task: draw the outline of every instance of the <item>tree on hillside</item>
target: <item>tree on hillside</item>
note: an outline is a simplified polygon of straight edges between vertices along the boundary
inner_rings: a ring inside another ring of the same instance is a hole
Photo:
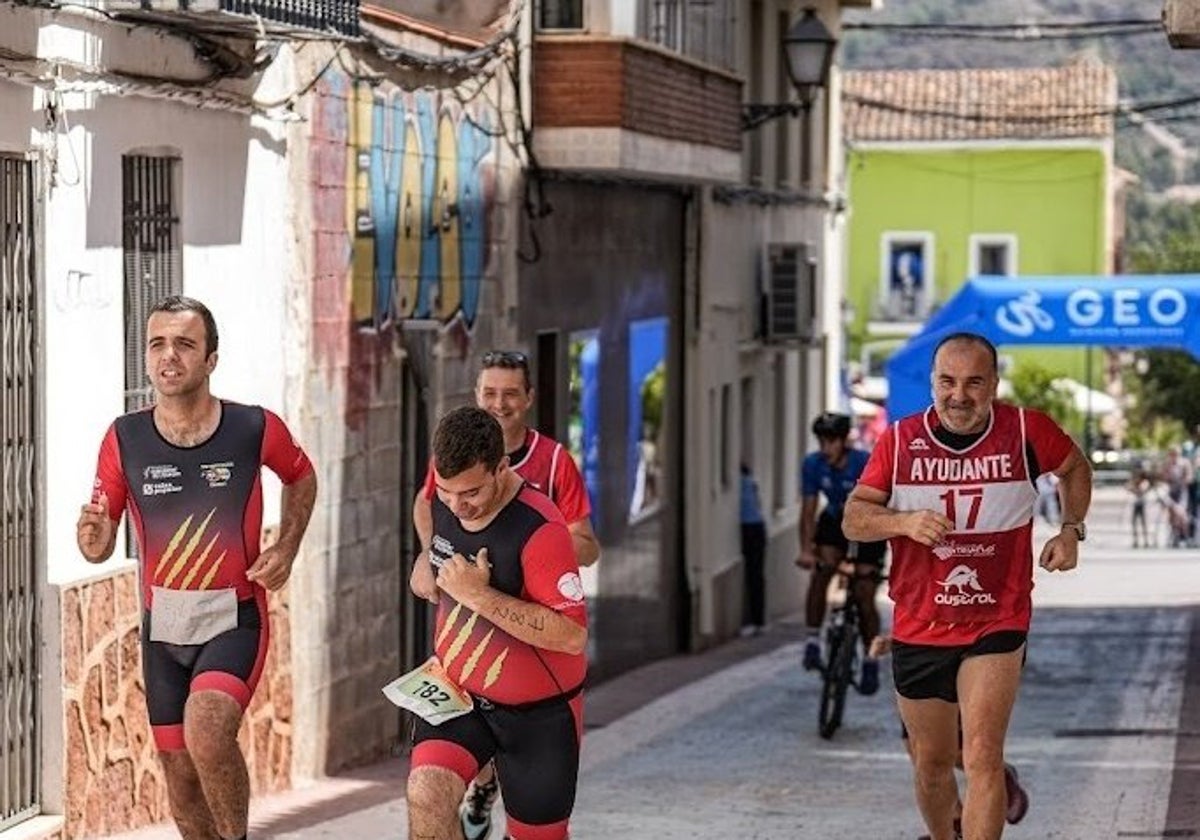
[[[1018,3],[1003,3],[992,0],[899,0],[868,9],[848,10],[843,19],[848,24],[877,25],[887,23],[915,24],[926,29],[908,32],[848,29],[843,33],[840,62],[847,69],[888,69],[1059,66],[1081,55],[1093,55],[1117,70],[1120,98],[1134,104],[1187,100],[1195,95],[1195,79],[1200,77],[1200,50],[1172,50],[1160,32],[1103,37],[1056,39],[1050,37],[1021,39],[948,37],[937,25],[949,23],[994,24],[1101,21],[1135,18],[1151,19],[1160,12],[1152,3],[1131,4],[1128,0],[1022,0]],[[1161,144],[1136,125],[1121,117],[1117,118],[1116,162],[1139,176],[1147,186],[1157,189],[1177,183],[1178,174]],[[1200,145],[1200,118],[1178,119],[1188,111],[1183,108],[1158,109],[1150,114],[1161,126],[1193,146]]]
[[[1144,375],[1133,371],[1126,371],[1125,382],[1129,393],[1135,396],[1136,404],[1132,412],[1132,425],[1146,429],[1152,427],[1160,419],[1173,419],[1182,424],[1181,432],[1194,432],[1200,424],[1200,363],[1184,350],[1150,350],[1145,354],[1148,364]]]
[[[1175,240],[1177,246],[1185,249],[1189,240],[1200,239],[1200,215],[1193,206],[1178,202],[1167,202],[1148,195],[1144,189],[1136,188],[1130,191],[1126,204],[1126,249],[1130,271],[1138,273],[1159,273],[1170,270],[1161,266],[1174,265],[1179,266],[1191,264],[1191,258],[1177,253],[1164,260],[1161,250]]]
[[[1137,206],[1137,220],[1131,215],[1127,240],[1128,262],[1132,273],[1147,274],[1200,273],[1200,205],[1159,204],[1144,202]],[[1200,424],[1200,365],[1189,353],[1179,350],[1154,349],[1145,352],[1146,372],[1126,371],[1125,382],[1127,390],[1137,398],[1132,419],[1134,425],[1150,429],[1158,418],[1176,418],[1189,433],[1195,431]]]

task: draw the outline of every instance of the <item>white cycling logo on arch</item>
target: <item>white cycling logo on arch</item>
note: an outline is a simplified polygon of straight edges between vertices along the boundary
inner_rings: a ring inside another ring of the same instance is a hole
[[[1009,301],[997,309],[995,319],[998,326],[1011,335],[1023,338],[1033,335],[1036,330],[1050,332],[1055,328],[1054,317],[1041,306],[1042,298],[1037,291],[1028,291],[1019,297]]]

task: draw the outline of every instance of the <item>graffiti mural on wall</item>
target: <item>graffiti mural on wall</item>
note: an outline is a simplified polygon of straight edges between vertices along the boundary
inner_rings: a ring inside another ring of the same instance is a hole
[[[477,318],[487,251],[487,221],[495,184],[495,140],[489,132],[495,121],[485,109],[465,108],[451,95],[432,91],[407,92],[389,84],[372,84],[330,71],[319,86],[314,135],[322,133],[327,144],[314,144],[313,155],[328,158],[329,145],[341,142],[344,153],[344,264],[349,270],[349,317],[354,325],[380,327],[396,319],[434,319],[446,325],[458,318],[470,329]],[[328,218],[336,192],[315,190],[317,218]]]

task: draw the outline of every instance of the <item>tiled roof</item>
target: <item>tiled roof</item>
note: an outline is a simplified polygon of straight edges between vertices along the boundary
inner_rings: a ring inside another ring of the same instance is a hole
[[[845,138],[849,141],[944,141],[1049,138],[1107,138],[1113,136],[1113,112],[1117,98],[1117,80],[1110,66],[1086,61],[1055,68],[1001,68],[985,69],[846,71],[843,75],[842,94]]]

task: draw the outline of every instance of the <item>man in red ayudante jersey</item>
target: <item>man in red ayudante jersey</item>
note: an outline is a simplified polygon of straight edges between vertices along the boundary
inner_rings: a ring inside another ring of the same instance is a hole
[[[288,578],[315,501],[317,479],[308,458],[276,415],[262,408],[216,399],[209,391],[209,378],[217,362],[218,333],[211,313],[200,301],[173,295],[157,305],[147,321],[146,367],[156,393],[155,406],[119,417],[109,428],[101,447],[92,502],[83,506],[77,525],[77,543],[85,559],[98,564],[113,554],[120,515],[128,507],[138,540],[144,608],[141,643],[148,715],[165,772],[171,811],[184,840],[244,840],[248,823],[249,785],[247,766],[235,736],[261,674],[269,639],[265,589],[279,589]],[[283,481],[280,531],[275,544],[260,552],[263,465]]]
[[[933,840],[953,839],[958,793],[954,771],[959,745],[959,717],[962,723],[962,758],[968,784],[962,812],[962,831],[970,838],[1000,838],[1006,818],[1004,741],[1021,674],[1031,611],[1032,571],[1032,521],[1038,474],[1051,471],[1060,478],[1062,530],[1045,544],[1039,564],[1049,572],[1075,569],[1091,495],[1091,470],[1082,452],[1052,419],[1040,412],[995,402],[999,378],[995,348],[983,336],[957,332],[942,340],[935,351],[932,378],[933,407],[895,422],[880,439],[844,511],[843,530],[848,538],[863,541],[890,539],[893,559],[888,592],[895,603],[893,626],[893,671],[900,713],[910,737],[914,756],[916,799]]]

